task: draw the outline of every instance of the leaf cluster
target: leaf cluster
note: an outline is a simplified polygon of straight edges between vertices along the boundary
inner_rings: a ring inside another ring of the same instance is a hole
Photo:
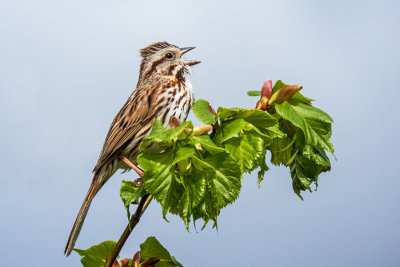
[[[144,267],[148,266],[161,267],[182,267],[182,265],[176,260],[174,256],[171,256],[167,249],[164,248],[156,238],[151,236],[147,238],[145,242],[140,245],[140,251],[135,254],[133,258],[126,258],[119,262],[117,266],[123,266]],[[81,262],[84,267],[102,267],[106,264],[106,259],[111,255],[116,244],[116,241],[104,241],[85,250],[77,249],[73,249],[82,257]]]
[[[294,191],[301,198],[301,191],[310,190],[312,182],[316,184],[320,173],[330,170],[330,162],[325,151],[333,153],[333,147],[330,141],[332,120],[328,114],[310,104],[312,100],[299,93],[300,86],[289,86],[278,80],[272,90],[271,103],[267,112],[257,109],[233,108],[219,108],[216,114],[211,111],[209,104],[206,100],[197,100],[192,109],[197,118],[204,123],[213,125],[213,133],[200,135],[194,134],[192,122],[188,121],[173,129],[165,129],[160,120],[155,121],[150,135],[142,141],[137,161],[144,171],[143,184],[138,190],[132,182],[122,181],[121,196],[126,207],[140,198],[145,191],[152,195],[161,205],[165,220],[167,212],[180,216],[188,229],[190,221],[195,222],[202,218],[205,227],[210,220],[217,226],[217,218],[222,208],[234,202],[239,195],[244,174],[249,173],[258,168],[258,185],[264,179],[264,175],[268,168],[266,161],[267,152],[271,151],[271,164],[289,166]],[[260,95],[253,91],[249,95]]]
[[[258,109],[219,107],[216,114],[205,99],[196,101],[192,109],[197,118],[203,123],[212,125],[212,132],[208,133],[199,128],[194,128],[192,122],[188,121],[172,129],[166,129],[160,120],[155,120],[150,135],[143,139],[139,147],[140,153],[137,160],[144,173],[140,187],[130,181],[122,181],[120,194],[129,216],[129,206],[137,203],[144,195],[149,194],[161,205],[164,219],[168,213],[179,215],[188,230],[191,220],[194,224],[199,218],[204,222],[203,229],[211,220],[217,228],[217,218],[223,208],[232,203],[238,198],[244,175],[258,169],[258,183],[259,187],[268,168],[266,161],[268,153],[272,164],[289,167],[294,192],[302,199],[301,192],[306,190],[310,191],[313,183],[317,186],[319,174],[329,171],[331,167],[327,152],[334,154],[334,149],[330,141],[333,120],[327,113],[311,105],[313,100],[304,96],[299,91],[303,88],[298,85],[289,86],[278,80],[267,97],[260,91],[249,91],[248,96],[261,96],[262,103]],[[149,266],[151,262],[158,266],[181,266],[161,245],[154,237],[150,237],[141,246],[141,260],[133,259],[136,266]],[[106,241],[87,250],[76,250],[82,257],[83,266],[103,266],[106,258],[110,255],[115,245],[114,241]]]
[[[318,184],[318,177],[320,173],[329,171],[331,167],[329,159],[326,154],[326,151],[333,154],[334,150],[330,139],[332,132],[332,126],[333,120],[327,113],[311,105],[312,100],[297,92],[289,100],[275,103],[270,110],[278,120],[280,130],[285,133],[284,137],[275,138],[271,144],[269,149],[271,152],[271,162],[276,165],[283,165],[289,167],[295,193],[301,198],[301,191],[307,190],[312,191],[310,185],[313,183]],[[280,91],[285,89],[288,86],[279,80],[274,86],[273,91],[274,95],[279,95]]]

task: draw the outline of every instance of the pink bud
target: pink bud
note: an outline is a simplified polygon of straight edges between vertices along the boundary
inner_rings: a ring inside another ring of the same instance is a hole
[[[265,80],[262,86],[261,93],[261,97],[265,96],[269,99],[271,98],[272,94],[272,80],[270,79],[266,79],[268,80]]]
[[[132,266],[137,266],[135,265],[139,264],[141,256],[141,252],[139,251],[135,253],[133,257]]]

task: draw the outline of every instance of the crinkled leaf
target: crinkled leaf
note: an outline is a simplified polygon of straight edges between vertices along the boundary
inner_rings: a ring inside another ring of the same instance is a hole
[[[264,140],[261,136],[254,132],[248,132],[245,134],[241,134],[240,136],[232,138],[228,140],[224,143],[226,149],[236,160],[241,169],[242,173],[249,172],[257,168],[258,164],[258,159],[266,153],[264,144]]]
[[[190,203],[192,207],[196,207],[197,206],[201,203],[205,196],[206,186],[206,179],[204,173],[199,170],[195,168],[193,168],[191,173],[183,178],[185,190],[189,195],[190,197],[191,203]]]
[[[222,208],[231,203],[238,197],[240,191],[241,185],[241,180],[242,174],[238,165],[235,159],[230,156],[226,153],[222,153],[218,154],[214,154],[204,159],[204,162],[210,166],[216,171],[214,177],[207,177],[208,181],[208,190],[210,190],[213,199],[215,204],[218,208]]]
[[[163,217],[167,214],[171,208],[171,204],[178,203],[179,199],[183,192],[183,188],[179,185],[178,178],[175,173],[171,172],[170,170],[172,166],[174,158],[174,151],[167,151],[162,153],[144,153],[138,156],[138,163],[145,171],[143,177],[145,188],[161,205],[163,209]]]
[[[150,135],[143,139],[140,145],[140,151],[143,152],[151,143],[156,142],[165,148],[169,147],[178,140],[184,139],[192,133],[186,133],[185,129],[188,128],[193,129],[193,125],[191,121],[188,121],[183,123],[177,127],[173,129],[166,130],[162,124],[161,120],[155,120],[151,131]]]
[[[228,119],[234,115],[240,112],[240,110],[244,110],[240,108],[232,108],[228,109],[228,108],[219,107],[217,113],[217,117],[222,120],[227,119]]]
[[[136,202],[144,195],[145,191],[143,185],[139,187],[137,187],[135,182],[122,180],[121,183],[120,192],[120,196],[128,213],[128,219],[130,216],[129,206],[134,202]]]
[[[304,104],[292,105],[287,102],[283,102],[283,103],[275,105],[277,113],[285,119],[288,120],[303,131],[305,139],[307,145],[315,146],[319,146],[328,151],[333,153],[333,147],[329,140],[331,135],[331,128],[332,118],[328,114],[317,108],[310,106]]]
[[[210,110],[210,106],[208,101],[202,99],[198,99],[194,104],[192,108],[192,110],[196,117],[198,119],[202,122],[206,124],[214,124],[216,121],[216,117]]]
[[[233,119],[242,119],[252,124],[256,127],[260,129],[267,129],[274,126],[277,122],[276,118],[269,114],[264,111],[256,109],[245,109],[235,115]]]
[[[95,245],[85,250],[78,249],[74,249],[82,258],[81,257],[81,262],[84,267],[102,267],[105,265],[107,257],[111,256],[111,255],[116,244],[116,242],[114,241],[105,241],[97,245]]]
[[[261,182],[264,180],[265,172],[269,170],[269,169],[266,163],[265,154],[263,156],[259,158],[258,163],[259,167],[260,165],[260,170],[258,172],[258,176],[257,183],[259,188],[260,188]]]
[[[171,209],[171,213],[178,214],[183,220],[187,229],[189,228],[190,219],[193,214],[193,209],[200,204],[204,200],[206,189],[206,183],[205,174],[193,166],[191,170],[190,174],[185,175],[181,176],[181,183],[184,188],[184,192],[181,196],[179,202]],[[196,157],[191,160],[198,160]]]
[[[215,178],[215,170],[213,167],[196,157],[192,158],[193,166],[193,170],[191,174],[194,178],[198,177],[205,180],[206,188],[205,186],[204,196],[200,203],[196,206],[192,206],[193,219],[195,223],[195,221],[201,218],[204,222],[203,229],[207,223],[210,219],[216,221],[218,216],[220,212],[220,208],[214,200],[211,195],[210,190],[212,180]]]
[[[211,139],[209,135],[202,135],[200,136],[192,136],[189,141],[190,144],[196,146],[196,144],[200,144],[202,148],[203,148],[212,154],[217,153],[226,152],[226,150],[222,147],[216,145]]]
[[[221,119],[221,123],[217,130],[215,135],[213,139],[217,145],[222,143],[227,140],[233,137],[237,137],[241,131],[246,131],[253,130],[258,132],[264,138],[266,143],[269,143],[273,137],[278,136],[285,136],[279,129],[277,123],[277,119],[273,116],[261,110],[253,109],[248,109],[234,108],[230,109],[222,108],[218,108],[218,115]]]
[[[177,146],[175,150],[174,151],[173,160],[171,164],[172,165],[178,162],[189,158],[195,154],[195,150],[193,147],[185,145],[181,146]]]
[[[189,231],[189,227],[190,219],[192,215],[192,211],[191,200],[189,193],[186,189],[181,196],[179,202],[171,209],[171,213],[179,215],[183,221],[187,230]]]
[[[304,190],[308,190],[311,191],[310,185],[313,182],[317,183],[318,175],[323,172],[330,170],[330,167],[320,165],[316,164],[311,160],[300,154],[297,154],[294,159],[290,166],[290,170],[292,178],[293,184],[293,188],[296,194],[302,199],[300,192]]]
[[[237,137],[241,131],[246,130],[250,130],[254,128],[255,127],[251,124],[242,119],[236,119],[227,121],[221,123],[220,127],[217,131],[215,138],[216,144],[220,144],[229,139],[235,137]]]
[[[305,146],[303,149],[303,153],[302,153],[306,158],[311,160],[316,164],[326,168],[330,169],[330,161],[324,150],[322,148],[318,147]]]
[[[269,148],[271,152],[271,162],[276,165],[278,165],[282,164],[286,166],[288,166],[292,153],[292,149],[294,142],[292,139],[287,136],[283,138],[274,138],[272,142],[269,147]]]

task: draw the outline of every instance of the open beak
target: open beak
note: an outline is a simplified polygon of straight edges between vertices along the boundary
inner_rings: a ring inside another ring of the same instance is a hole
[[[184,64],[190,66],[195,65],[201,63],[201,61],[189,60],[185,60],[187,61],[183,61]],[[190,51],[194,49],[196,47],[183,47],[185,48],[180,48],[181,52],[180,51],[181,56]]]
[[[182,47],[184,48],[180,48],[181,54],[181,56],[186,53],[196,48],[197,47]]]

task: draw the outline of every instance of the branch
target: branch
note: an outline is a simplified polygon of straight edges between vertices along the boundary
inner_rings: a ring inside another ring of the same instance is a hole
[[[146,194],[147,195],[143,196],[135,212],[131,217],[128,224],[125,229],[115,247],[110,257],[108,257],[105,266],[108,267],[112,267],[112,265],[116,259],[132,231],[138,223],[141,217],[147,208],[150,203],[152,199],[152,195]]]
[[[112,267],[112,266],[129,236],[137,224],[150,203],[152,199],[152,195],[147,194],[142,197],[140,202],[137,207],[135,213],[131,217],[128,224],[125,229],[115,247],[111,255],[107,259],[105,266],[108,267]],[[140,180],[144,173],[142,169],[138,167],[125,157],[121,160],[137,173],[140,177]]]

